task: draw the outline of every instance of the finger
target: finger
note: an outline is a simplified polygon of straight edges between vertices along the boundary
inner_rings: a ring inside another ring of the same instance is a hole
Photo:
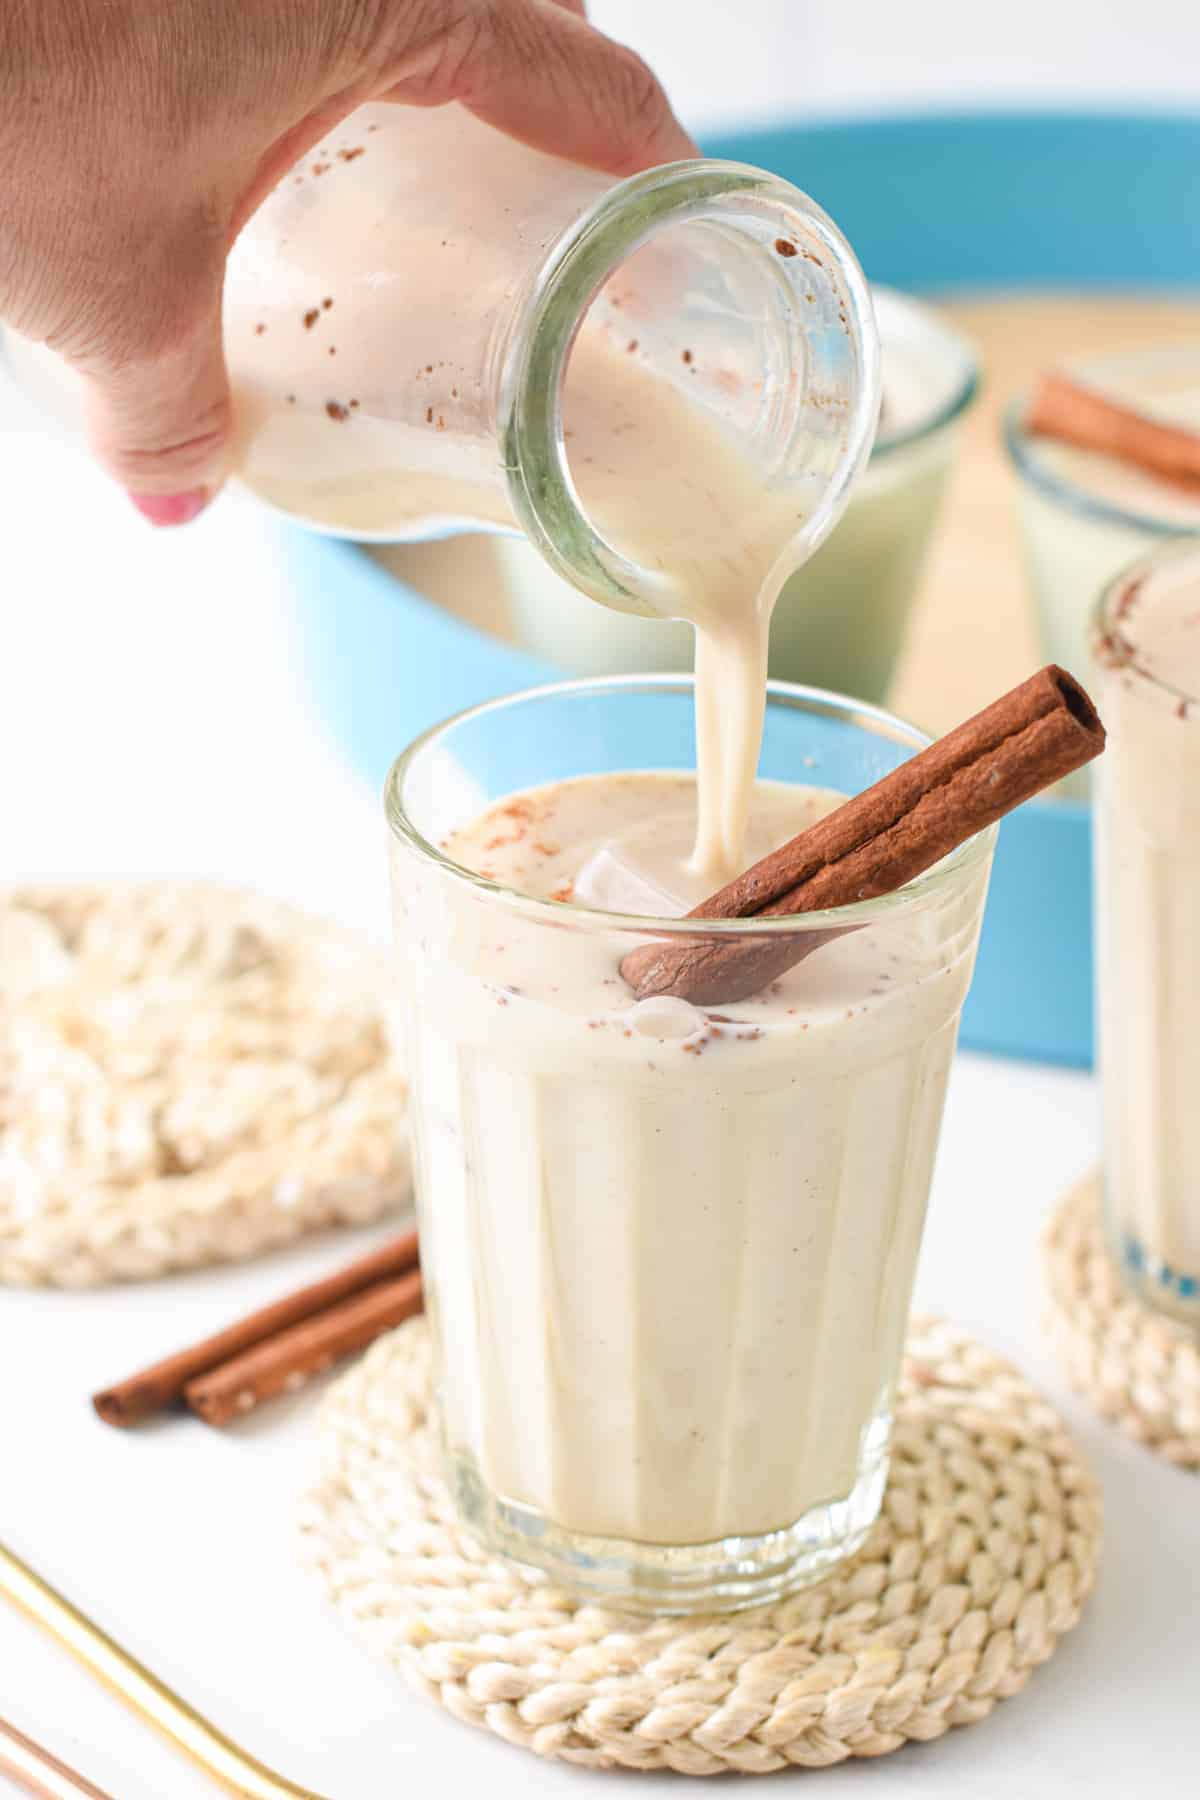
[[[390,89],[390,98],[426,105],[458,100],[484,121],[533,147],[618,175],[698,154],[694,143],[676,120],[667,96],[648,66],[632,51],[597,32],[574,8],[548,0],[481,0],[445,30],[402,59],[400,77]]]
[[[158,526],[184,524],[197,516],[221,487],[227,472],[232,438],[232,408],[222,346],[220,297],[223,262],[219,262],[202,285],[176,297],[169,327],[165,327],[159,297],[152,318],[124,320],[118,337],[100,333],[97,348],[76,363],[85,378],[85,409],[89,435],[98,457],[145,517]]]

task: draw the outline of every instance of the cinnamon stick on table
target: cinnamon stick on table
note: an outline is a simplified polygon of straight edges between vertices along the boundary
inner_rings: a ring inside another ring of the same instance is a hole
[[[777,918],[846,906],[897,890],[1025,800],[1097,756],[1104,746],[1105,732],[1088,694],[1063,670],[1051,664],[765,858],[689,913],[694,919]],[[669,939],[645,944],[624,957],[620,971],[639,999],[670,993],[700,1006],[736,1002],[757,992],[847,926],[779,936]]]
[[[1200,498],[1200,433],[1143,414],[1059,372],[1043,376],[1032,398],[1024,423],[1030,435],[1045,436],[1124,460]]]
[[[417,1233],[412,1230],[338,1272],[274,1302],[212,1336],[93,1396],[93,1406],[102,1420],[117,1427],[133,1426],[182,1398],[187,1383],[265,1341],[324,1312],[353,1295],[414,1269],[418,1259]]]
[[[183,1392],[187,1405],[210,1425],[223,1426],[279,1394],[297,1391],[311,1378],[422,1310],[423,1294],[420,1270],[415,1268],[397,1278],[375,1284],[319,1314],[265,1340],[188,1382]]]

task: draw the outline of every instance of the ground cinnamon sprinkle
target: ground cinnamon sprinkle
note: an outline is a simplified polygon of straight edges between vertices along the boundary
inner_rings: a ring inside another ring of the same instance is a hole
[[[259,321],[255,326],[255,334],[260,335],[264,334],[267,328],[265,323]]]
[[[629,340],[627,347],[627,353],[633,353],[637,351],[639,346],[639,341],[635,338]]]
[[[339,160],[345,163],[349,163],[364,154],[364,147],[359,146],[347,149],[340,149],[337,153]]]
[[[795,257],[798,253],[796,245],[786,238],[780,237],[775,240],[775,250],[781,257],[790,258]]]
[[[693,361],[693,352],[689,349],[682,350],[682,361],[689,366]]]
[[[432,406],[426,408],[426,424],[433,424],[434,416]]]
[[[311,329],[317,321],[320,315],[318,308],[310,308],[303,316],[303,324],[306,329]]]
[[[349,412],[346,406],[336,401],[326,401],[325,409],[329,417],[336,422],[343,422],[349,418]]]
[[[328,350],[328,354],[332,356],[336,355],[336,346],[331,345]]]
[[[332,297],[325,297],[322,302],[322,308],[325,310],[329,310],[334,304]]]
[[[315,176],[320,176],[327,172],[331,165],[327,162],[318,162],[311,165],[311,173]]]

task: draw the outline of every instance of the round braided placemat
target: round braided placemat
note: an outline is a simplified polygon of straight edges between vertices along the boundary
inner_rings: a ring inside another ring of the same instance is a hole
[[[405,1081],[392,1062],[379,996],[387,988],[369,944],[279,902],[215,883],[166,880],[34,885],[0,892],[0,1283],[83,1287],[249,1257],[331,1224],[372,1221],[406,1201],[409,1187]]]
[[[1100,1177],[1094,1173],[1069,1192],[1057,1207],[1043,1233],[1042,1248],[1046,1324],[1072,1385],[1089,1399],[1103,1417],[1119,1425],[1136,1440],[1183,1468],[1200,1470],[1200,1340],[1185,1333],[1126,1293],[1107,1245],[1102,1222]]]
[[[633,1619],[575,1600],[538,1574],[493,1557],[460,1525],[439,1471],[438,1445],[429,1418],[429,1347],[425,1323],[418,1319],[385,1338],[330,1392],[323,1415],[323,1475],[303,1507],[304,1557],[367,1646],[456,1716],[543,1755],[597,1767],[755,1773],[881,1754],[986,1717],[998,1700],[1016,1694],[1076,1621],[1093,1580],[1100,1541],[1099,1492],[1055,1413],[1011,1367],[947,1323],[913,1322],[898,1403],[890,1478],[882,1515],[863,1550],[832,1578],[765,1609],[703,1619]]]

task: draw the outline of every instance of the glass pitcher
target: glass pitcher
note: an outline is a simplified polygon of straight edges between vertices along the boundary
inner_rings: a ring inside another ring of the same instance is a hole
[[[239,421],[237,464],[241,481],[269,505],[318,529],[364,540],[402,541],[469,529],[524,530],[554,570],[595,599],[629,612],[671,612],[661,571],[605,528],[594,476],[649,485],[688,459],[690,434],[715,433],[744,476],[796,505],[788,560],[797,565],[828,533],[869,450],[878,411],[878,348],[866,281],[844,238],[817,205],[783,180],[737,163],[697,160],[665,166],[618,182],[516,144],[455,106],[429,112],[378,103],[356,111],[285,178],[244,230],[230,257],[224,324]]]

